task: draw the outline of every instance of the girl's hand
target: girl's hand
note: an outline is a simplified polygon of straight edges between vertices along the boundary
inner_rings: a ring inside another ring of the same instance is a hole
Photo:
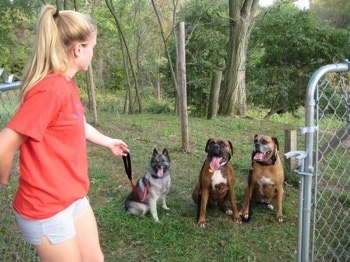
[[[110,143],[110,144],[109,148],[114,155],[118,157],[126,156],[129,152],[129,151],[128,147],[126,143],[119,139],[112,139]]]

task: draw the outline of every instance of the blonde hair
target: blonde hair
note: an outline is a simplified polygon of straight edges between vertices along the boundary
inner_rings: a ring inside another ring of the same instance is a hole
[[[89,16],[81,13],[70,10],[58,11],[52,6],[46,5],[42,7],[37,26],[36,38],[32,54],[24,70],[20,93],[20,105],[22,102],[27,92],[36,84],[49,74],[64,74],[68,68],[69,58],[69,52],[76,42],[85,42],[97,29],[96,25]]]

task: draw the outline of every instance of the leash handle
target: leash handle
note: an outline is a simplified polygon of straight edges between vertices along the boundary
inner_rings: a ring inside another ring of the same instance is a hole
[[[130,155],[128,152],[127,155],[122,157],[123,159],[124,167],[127,175],[130,181],[132,181],[132,175],[131,162]]]

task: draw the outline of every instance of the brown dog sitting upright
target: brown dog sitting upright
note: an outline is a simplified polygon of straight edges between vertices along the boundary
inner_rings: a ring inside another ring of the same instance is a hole
[[[197,205],[197,221],[200,227],[206,227],[206,214],[207,204],[220,207],[226,214],[231,216],[237,223],[241,223],[241,219],[238,213],[236,205],[235,190],[234,192],[235,181],[234,170],[230,160],[231,156],[233,153],[232,144],[230,141],[222,139],[209,139],[206,144],[205,149],[207,156],[200,173],[199,179],[192,194],[192,198]],[[225,203],[228,199],[231,205],[231,209],[227,208]]]
[[[284,177],[284,173],[281,161],[278,154],[279,146],[277,138],[268,136],[267,135],[255,134],[252,155],[252,167],[249,171],[248,178],[248,184],[245,190],[244,203],[240,214],[242,217],[243,221],[249,221],[251,217],[250,210],[251,212],[251,201],[255,201],[263,203],[266,203],[269,209],[273,210],[272,203],[277,200],[277,206],[276,221],[283,222],[282,207],[282,202],[284,191],[283,187]]]

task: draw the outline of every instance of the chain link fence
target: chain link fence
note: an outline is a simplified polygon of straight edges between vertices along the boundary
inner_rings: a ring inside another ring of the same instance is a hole
[[[307,91],[305,120],[306,126],[301,130],[305,135],[305,151],[289,152],[293,155],[299,157],[301,164],[297,171],[300,175],[299,192],[299,210],[298,243],[297,261],[303,262],[312,261],[323,261],[327,262],[344,261],[350,261],[350,216],[349,212],[350,202],[350,122],[350,70],[349,61],[344,63],[325,66],[316,71],[310,80]]]
[[[9,187],[1,188],[0,193],[0,261],[10,262],[15,261],[39,261],[33,248],[25,242],[17,226],[12,208],[12,202],[17,186],[17,179],[11,179]],[[18,77],[14,75],[7,75],[4,69],[0,69],[0,130],[3,128],[14,112],[17,106],[17,98],[18,98],[20,82]],[[11,174],[12,177],[18,177],[19,174],[18,169],[18,157],[16,157]]]

